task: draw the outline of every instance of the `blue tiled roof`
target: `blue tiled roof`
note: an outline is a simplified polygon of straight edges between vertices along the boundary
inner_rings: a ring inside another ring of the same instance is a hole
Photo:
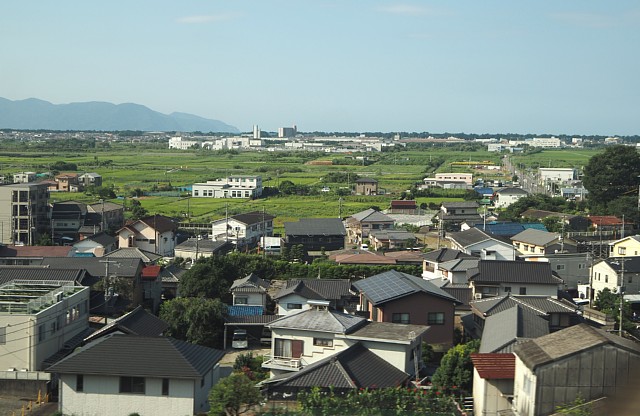
[[[261,306],[236,305],[228,305],[227,308],[227,316],[250,316],[263,315],[265,309]]]
[[[521,223],[507,222],[499,223],[495,222],[491,222],[486,224],[486,232],[494,235],[505,236],[512,236],[517,234],[527,229],[534,229],[543,231],[547,231],[546,227],[540,223]],[[475,228],[483,229],[484,226],[481,222],[480,224],[476,224]]]

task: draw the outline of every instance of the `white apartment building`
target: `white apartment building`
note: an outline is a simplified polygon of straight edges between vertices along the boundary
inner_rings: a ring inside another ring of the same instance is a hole
[[[89,305],[89,287],[76,286],[70,281],[48,281],[14,280],[0,287],[0,369],[12,371],[41,371],[44,360],[61,350],[75,336],[88,329]]]
[[[201,146],[199,141],[191,140],[185,140],[181,137],[177,136],[178,137],[171,137],[169,140],[169,148],[171,149],[175,149],[186,150],[191,148],[195,145]]]
[[[33,182],[35,181],[37,176],[36,172],[22,172],[14,174],[13,175],[13,183],[28,183]]]
[[[533,147],[554,148],[558,148],[562,147],[562,143],[560,139],[555,137],[546,138],[542,138],[536,137],[526,143]]]
[[[261,197],[263,188],[261,176],[232,176],[222,179],[214,180],[203,183],[194,183],[192,187],[192,197],[198,197],[221,198],[250,198]]]
[[[435,173],[435,180],[458,181],[463,181],[470,185],[473,183],[473,175],[470,173]]]
[[[540,183],[546,183],[547,181],[556,182],[563,182],[572,180],[576,178],[576,174],[575,169],[571,168],[539,168],[539,177]]]

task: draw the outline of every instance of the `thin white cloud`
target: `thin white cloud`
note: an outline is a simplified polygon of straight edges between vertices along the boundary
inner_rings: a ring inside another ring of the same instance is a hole
[[[398,15],[413,16],[422,16],[426,15],[431,14],[431,10],[425,7],[407,4],[393,4],[395,5],[383,6],[376,9],[382,12]]]
[[[609,15],[584,12],[564,12],[562,13],[554,13],[550,15],[551,18],[565,23],[577,26],[591,28],[607,28],[617,26],[621,23],[617,18]]]
[[[177,19],[177,22],[183,24],[202,24],[211,23],[230,20],[236,16],[231,13],[224,13],[226,14],[206,15],[200,15],[188,16],[182,17]]]

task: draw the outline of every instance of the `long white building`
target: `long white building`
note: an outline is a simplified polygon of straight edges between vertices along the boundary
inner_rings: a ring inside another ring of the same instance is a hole
[[[263,189],[261,176],[246,176],[238,175],[216,180],[208,181],[204,183],[194,183],[192,187],[192,197],[227,198],[255,198],[261,196]]]

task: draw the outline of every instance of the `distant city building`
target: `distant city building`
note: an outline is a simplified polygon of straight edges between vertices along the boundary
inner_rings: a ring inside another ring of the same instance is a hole
[[[544,183],[548,181],[555,182],[563,182],[573,180],[576,178],[576,174],[575,169],[571,168],[539,168],[539,177],[540,183]]]
[[[278,138],[284,138],[293,137],[296,135],[297,131],[297,126],[294,125],[293,127],[282,127],[278,128]]]
[[[554,148],[558,148],[562,147],[562,143],[560,139],[555,137],[546,138],[542,138],[536,137],[526,143],[533,147]]]
[[[169,139],[169,148],[184,150],[190,149],[191,148],[196,145],[200,145],[200,142],[193,140],[185,140],[181,137],[173,137]]]
[[[192,197],[198,197],[221,198],[255,198],[261,196],[263,189],[261,176],[231,176],[223,179],[208,181],[204,183],[194,183],[192,187]]]

